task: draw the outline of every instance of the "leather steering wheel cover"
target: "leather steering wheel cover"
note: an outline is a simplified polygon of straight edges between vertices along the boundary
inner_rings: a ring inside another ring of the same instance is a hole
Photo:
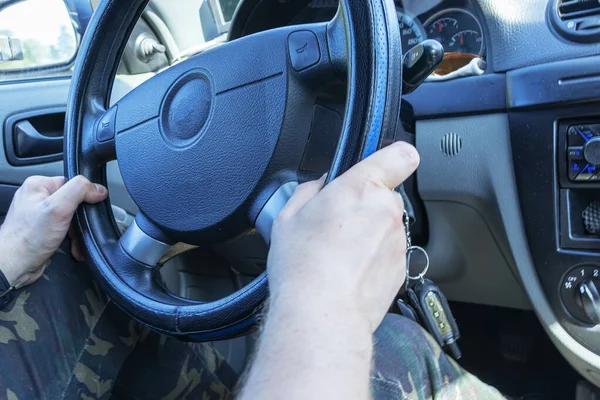
[[[343,173],[356,163],[372,154],[376,150],[393,142],[399,117],[402,88],[402,55],[401,40],[394,2],[385,0],[370,0],[369,12],[364,12],[364,1],[340,1],[340,10],[344,17],[346,36],[356,38],[346,43],[348,83],[346,111],[341,134],[334,159],[327,178],[327,184]],[[335,36],[341,29],[331,29],[337,33],[330,34],[330,49],[342,52],[340,43],[344,43],[343,39]],[[341,21],[335,18],[331,24]]]
[[[126,254],[117,251],[119,237],[108,200],[98,205],[84,205],[78,209],[75,220],[87,252],[87,260],[101,287],[126,312],[156,331],[189,340],[209,340],[234,336],[242,333],[254,323],[254,318],[268,294],[266,273],[262,274],[251,283],[232,295],[213,303],[198,303],[160,294],[154,298],[145,296],[121,278],[120,264],[131,263]],[[373,151],[373,139],[381,146],[386,138],[394,134],[399,110],[401,74],[400,37],[392,0],[342,0],[344,25],[347,40],[349,87],[343,131],[330,179]],[[148,1],[136,0],[130,1],[108,0],[100,3],[83,38],[74,71],[68,103],[65,130],[65,176],[70,179],[80,174],[95,182],[106,184],[106,167],[96,167],[94,153],[82,134],[83,130],[92,130],[95,122],[107,108],[113,81],[127,39]],[[143,270],[143,279],[152,279],[152,270]]]

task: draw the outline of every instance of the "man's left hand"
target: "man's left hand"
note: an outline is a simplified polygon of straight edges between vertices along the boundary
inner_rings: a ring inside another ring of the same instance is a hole
[[[107,199],[108,192],[104,186],[92,183],[81,175],[68,181],[63,177],[50,177],[34,176],[27,179],[16,193],[4,222],[0,228],[0,269],[4,274],[10,285],[18,288],[33,283],[41,277],[49,259],[59,247],[69,231],[74,213],[82,202],[93,204]],[[77,247],[77,243],[73,239],[71,251],[75,259],[83,261],[82,251]]]

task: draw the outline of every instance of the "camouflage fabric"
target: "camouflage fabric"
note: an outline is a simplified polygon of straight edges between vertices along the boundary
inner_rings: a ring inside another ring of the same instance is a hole
[[[461,368],[456,362],[446,355],[431,336],[417,324],[406,318],[398,315],[388,314],[376,332],[374,338],[374,363],[371,381],[371,389],[375,400],[389,400],[393,399],[414,400],[434,399],[439,400],[453,399],[470,400],[480,399],[485,400],[498,400],[504,398],[497,390],[485,384],[478,379]]]
[[[185,343],[150,332],[127,316],[98,289],[85,265],[78,264],[60,250],[53,258],[43,277],[33,285],[20,290],[16,299],[8,309],[0,311],[0,399],[16,400],[45,399],[77,399],[84,400],[107,399],[231,399],[236,380],[235,373],[211,345],[204,343]],[[418,325],[399,315],[388,315],[375,334],[374,366],[371,381],[374,400],[401,399],[485,399],[494,400],[503,398],[497,391],[466,372],[445,355],[429,335]]]
[[[96,286],[86,266],[74,262],[71,257],[59,251],[53,258],[43,277],[36,283],[19,291],[17,298],[8,308],[0,312],[0,398],[12,400],[49,399],[78,399],[82,400],[105,399],[230,399],[236,380],[235,373],[210,344],[188,344],[153,333],[139,325],[119,309]]]

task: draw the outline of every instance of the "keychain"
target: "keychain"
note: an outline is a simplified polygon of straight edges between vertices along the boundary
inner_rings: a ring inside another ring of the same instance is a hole
[[[410,219],[406,210],[405,209],[403,218],[404,220],[404,226],[406,237],[406,243],[407,247],[406,254],[406,284],[408,289],[410,281],[419,281],[423,282],[425,275],[428,271],[430,262],[428,254],[421,246],[412,245],[412,239],[410,229]],[[410,270],[411,256],[414,251],[419,251],[424,255],[425,261],[425,266],[421,272],[416,276],[410,276]]]
[[[461,335],[446,298],[438,287],[429,279],[425,277],[429,267],[430,261],[426,250],[419,246],[412,245],[412,239],[410,231],[410,219],[405,209],[404,214],[404,227],[406,235],[406,287],[404,298],[400,298],[397,303],[401,314],[419,323],[431,334],[441,347],[445,349],[456,361],[462,356],[456,342]],[[421,251],[425,259],[425,266],[421,272],[415,276],[410,275],[412,254]]]

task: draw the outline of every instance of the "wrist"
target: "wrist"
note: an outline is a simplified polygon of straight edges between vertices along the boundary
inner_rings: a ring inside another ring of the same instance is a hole
[[[332,290],[330,285],[305,284],[297,285],[291,282],[283,282],[271,291],[271,296],[269,300],[269,306],[270,312],[276,312],[280,314],[288,314],[294,316],[303,315],[304,319],[311,322],[322,320],[330,321],[334,323],[351,325],[357,330],[364,330],[370,334],[374,331],[371,326],[371,319],[360,307],[357,296],[353,295],[346,295],[344,291]]]
[[[4,275],[6,279],[10,286],[19,287],[19,276],[20,278],[19,268],[14,264],[13,260],[9,257],[4,256],[0,256],[0,270]]]
[[[0,310],[5,309],[15,298],[14,290],[18,283],[19,275],[18,268],[15,264],[15,249],[4,239],[1,227],[0,228]]]
[[[23,268],[21,264],[23,257],[16,256],[19,252],[18,246],[11,244],[10,238],[6,237],[4,230],[0,226],[0,268],[10,286],[19,286],[19,280],[21,276]]]
[[[372,332],[369,320],[359,313],[352,302],[323,296],[297,296],[289,292],[284,296],[279,296],[270,299],[269,308],[266,319],[265,329],[272,329],[276,331],[283,329],[300,333],[305,340],[316,336],[320,341],[333,336],[334,340],[347,339],[353,343],[355,347],[363,349],[372,349]]]
[[[368,326],[362,318],[356,318],[356,314],[345,312],[342,306],[317,307],[298,298],[298,301],[288,302],[275,301],[271,303],[261,335],[258,353],[248,379],[259,393],[261,387],[273,398],[369,398],[369,380],[373,350],[372,336]]]

